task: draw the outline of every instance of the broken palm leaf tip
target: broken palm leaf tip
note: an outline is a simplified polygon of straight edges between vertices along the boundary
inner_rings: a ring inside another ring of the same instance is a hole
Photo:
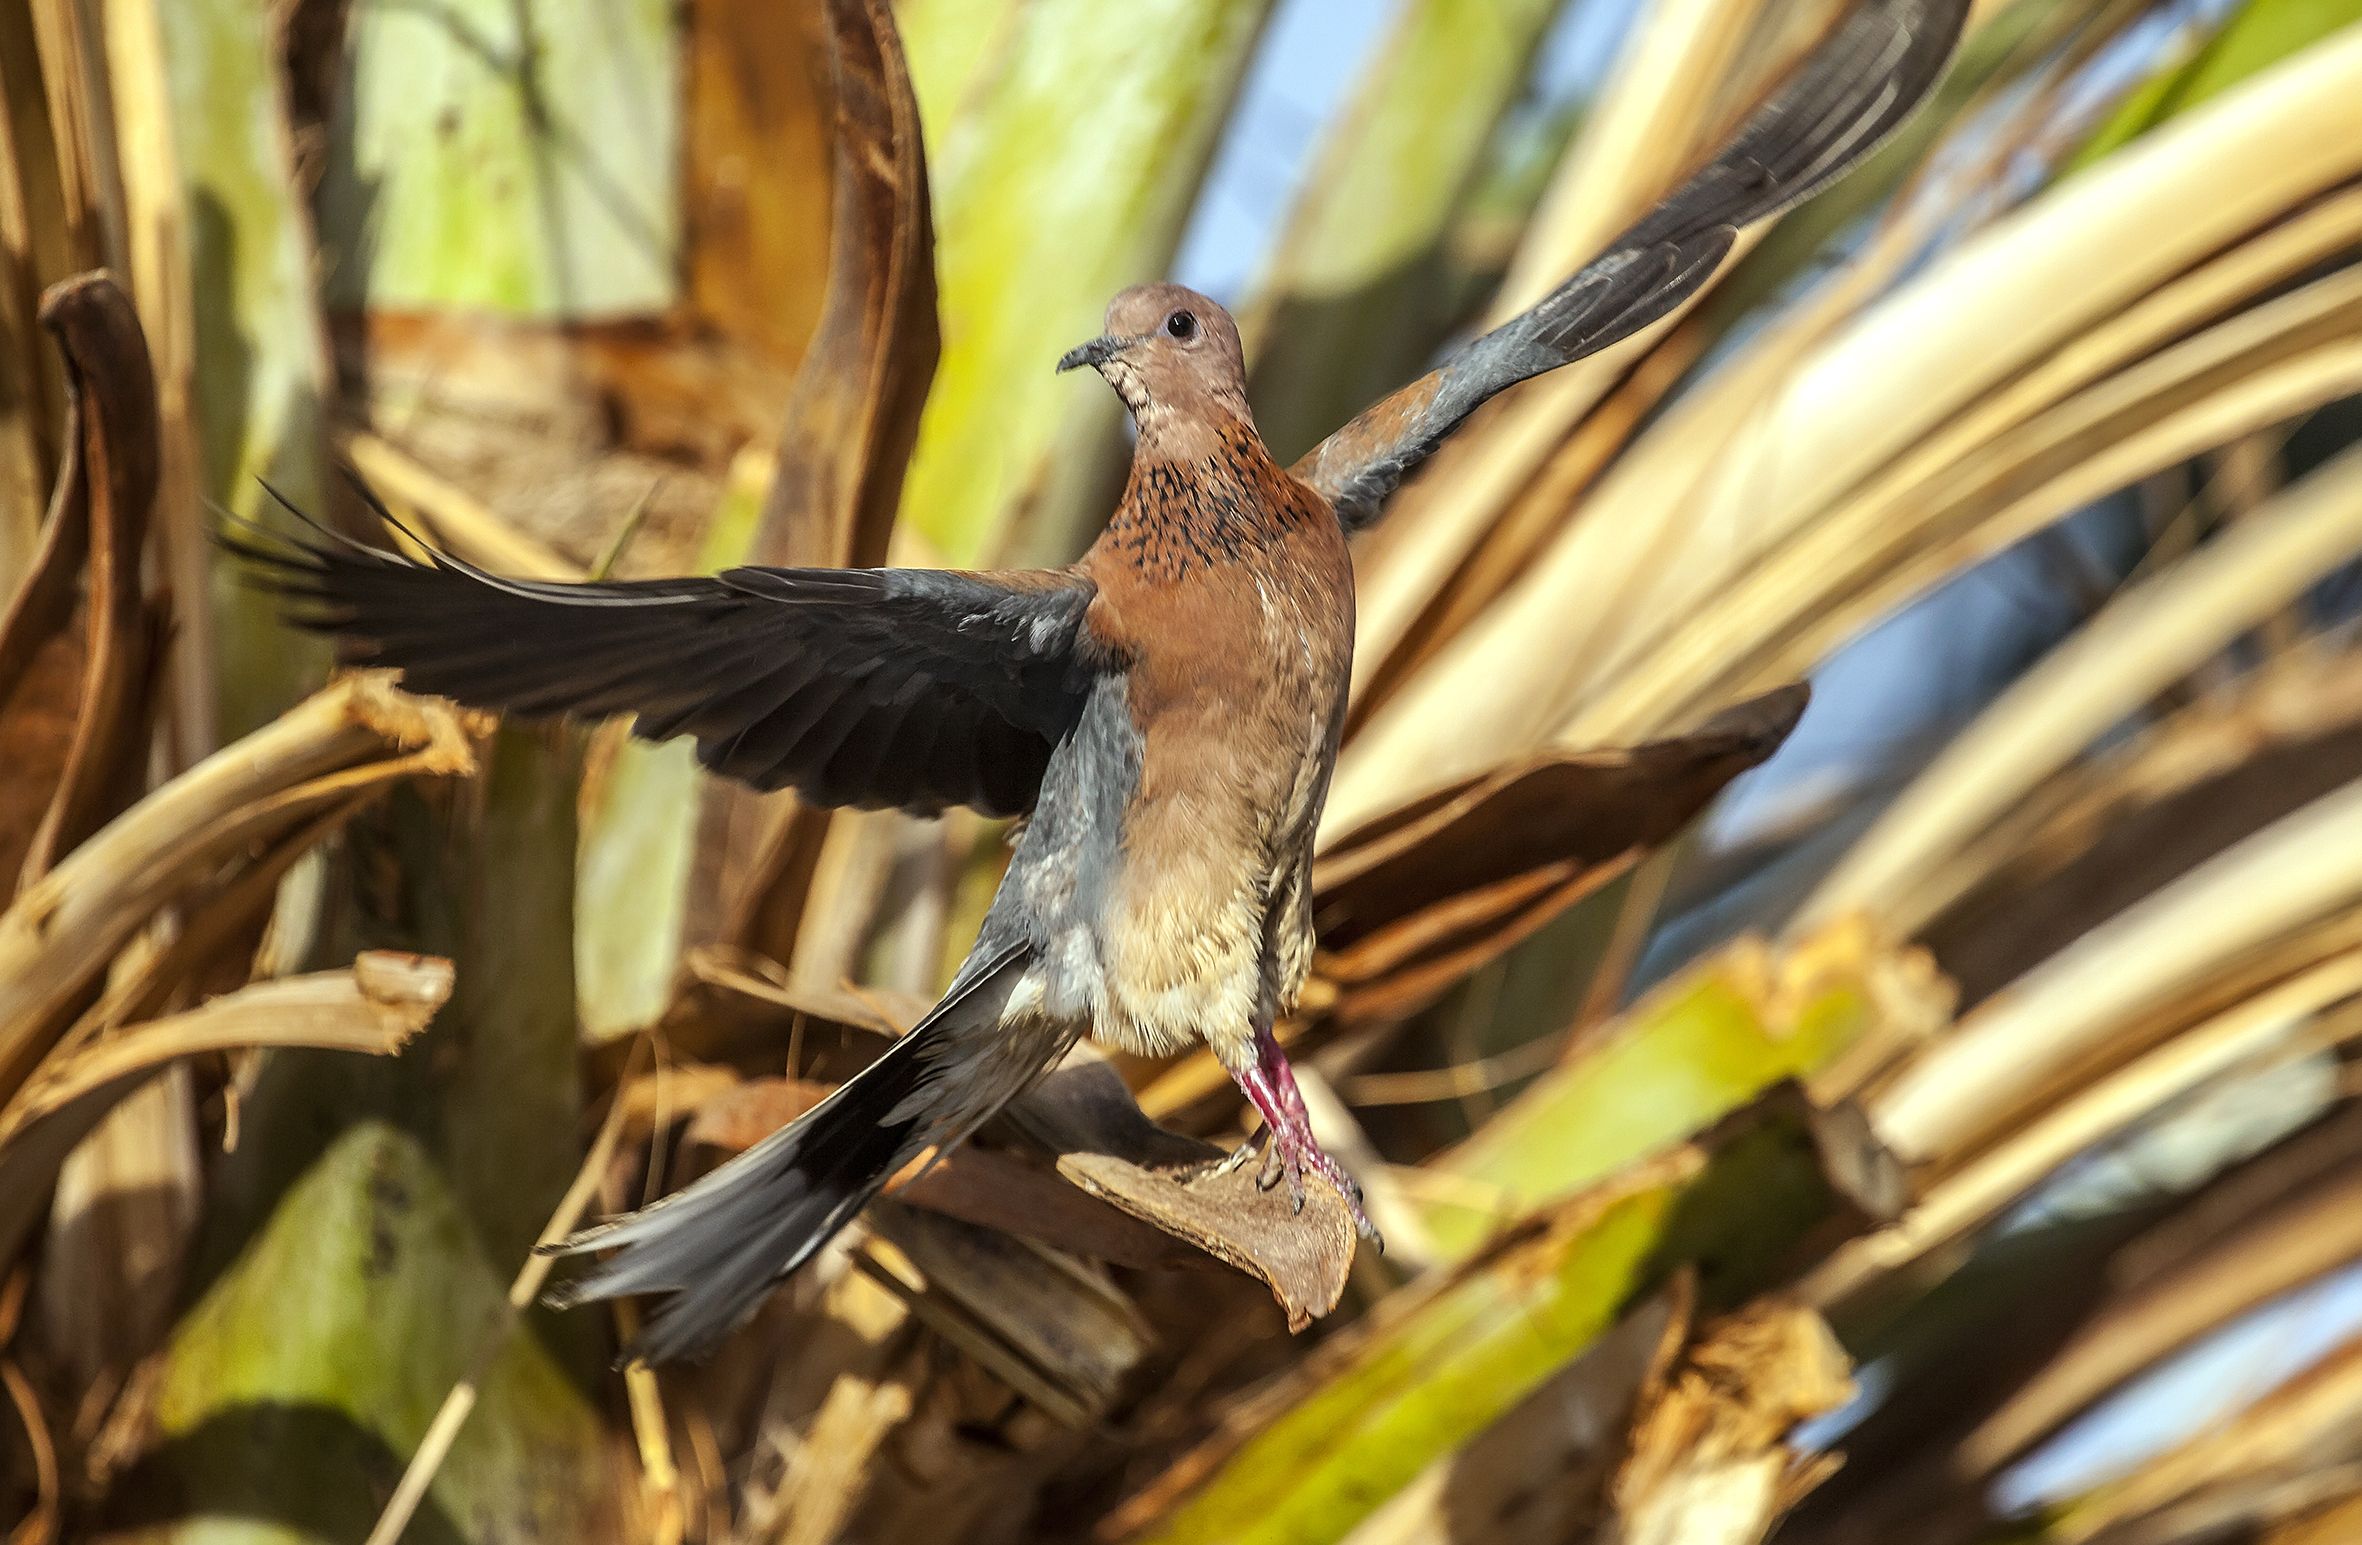
[[[1503,388],[1628,336],[1702,285],[1741,224],[1768,215],[1831,177],[1925,95],[1960,29],[1961,6],[1890,3],[1856,10],[1716,157],[1566,286],[1313,454],[1305,482],[1277,466],[1250,417],[1239,330],[1220,305],[1176,284],[1135,285],[1109,303],[1101,334],[1058,362],[1097,371],[1138,428],[1129,484],[1096,543],[1070,568],[1040,572],[742,567],[708,578],[562,583],[504,578],[428,549],[422,561],[332,536],[231,541],[306,626],[337,635],[348,660],[393,666],[413,688],[514,715],[631,716],[645,738],[694,737],[705,766],[759,789],[794,788],[808,804],[937,812],[954,803],[1028,818],[971,951],[941,1003],[818,1106],[672,1197],[564,1242],[564,1253],[607,1252],[556,1290],[562,1301],[664,1294],[634,1352],[653,1361],[710,1350],[914,1161],[962,1143],[1087,1032],[1137,1054],[1207,1044],[1261,1118],[1268,1145],[1258,1190],[1231,1164],[1199,1178],[1195,1201],[1155,1177],[1074,1161],[1066,1170],[1114,1203],[1265,1277],[1295,1323],[1334,1306],[1351,1249],[1334,1247],[1335,1208],[1375,1241],[1358,1183],[1322,1145],[1273,1024],[1301,999],[1313,972],[1316,913],[1369,1013],[1407,1009],[1665,839],[1730,776],[1777,745],[1802,703],[1793,692],[1750,705],[1689,741],[1537,766],[1436,806],[1415,867],[1370,847],[1362,874],[1321,894],[1313,841],[1343,726],[1352,644],[1352,575],[1344,540],[1476,405]],[[1274,1235],[1242,1247],[1214,1225],[1225,1213]],[[1416,869],[1425,891],[1390,895]]]
[[[112,1110],[178,1060],[271,1047],[305,1046],[387,1056],[396,1054],[423,1029],[451,995],[452,971],[448,960],[374,952],[362,954],[349,969],[255,984],[180,1015],[130,1025],[46,1062],[37,1077],[0,1102],[0,1263],[13,1258],[46,1204],[58,1170]]]
[[[23,1083],[64,1033],[123,948],[160,913],[216,882],[226,868],[270,866],[278,843],[295,833],[317,840],[339,818],[405,780],[472,772],[474,765],[467,735],[447,708],[396,694],[381,681],[355,677],[335,684],[267,726],[162,785],[85,840],[0,913],[0,1094]]]
[[[160,609],[144,594],[141,554],[156,500],[158,408],[150,358],[128,296],[106,275],[90,275],[53,285],[42,299],[38,320],[55,340],[65,367],[67,421],[59,476],[29,568],[0,613],[0,901],[45,871],[118,809],[139,779],[165,629]]]
[[[1732,778],[1768,759],[1799,721],[1808,692],[1796,685],[1735,706],[1691,735],[1623,750],[1558,753],[1442,790],[1358,828],[1325,849],[1315,869],[1320,979],[1335,990],[1319,1012],[1341,1026],[1375,1022],[1415,1012],[1485,963],[1498,958],[1677,834]]]

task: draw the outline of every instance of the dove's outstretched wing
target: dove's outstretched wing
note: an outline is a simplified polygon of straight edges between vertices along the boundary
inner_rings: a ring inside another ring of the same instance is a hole
[[[1290,470],[1329,499],[1349,532],[1373,523],[1391,492],[1477,407],[1507,387],[1604,349],[1665,315],[1705,283],[1744,227],[1802,199],[1860,160],[1918,107],[1940,76],[1964,25],[1970,0],[1863,0],[1760,108],[1721,152],[1610,244],[1605,252],[1532,308],[1467,344],[1433,372],[1380,401],[1324,440]]]
[[[345,662],[398,668],[408,688],[522,716],[637,714],[637,733],[652,740],[693,735],[705,766],[765,790],[792,786],[813,803],[933,812],[961,803],[994,815],[1032,808],[1053,745],[1073,722],[1093,677],[1082,619],[1097,591],[1071,571],[976,573],[906,569],[735,569],[713,577],[598,583],[533,582],[502,578],[445,555],[421,562],[324,532],[290,544],[252,534],[221,539],[291,603],[291,620],[337,637]]]

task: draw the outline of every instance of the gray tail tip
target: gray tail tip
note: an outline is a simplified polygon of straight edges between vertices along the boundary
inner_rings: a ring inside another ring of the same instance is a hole
[[[560,1258],[584,1253],[601,1247],[616,1231],[624,1219],[614,1218],[578,1229],[558,1239],[538,1242],[531,1249],[535,1256],[546,1258]]]
[[[586,1301],[574,1282],[561,1282],[545,1287],[539,1296],[539,1302],[545,1307],[554,1311],[563,1311],[573,1309]]]
[[[547,1308],[560,1311],[572,1309],[599,1296],[594,1291],[598,1277],[597,1269],[589,1268],[546,1284],[537,1300]],[[531,1251],[535,1257],[549,1260],[562,1259],[584,1254],[597,1247],[601,1239],[612,1230],[612,1225],[602,1224],[590,1229],[581,1230],[559,1239],[536,1243]]]

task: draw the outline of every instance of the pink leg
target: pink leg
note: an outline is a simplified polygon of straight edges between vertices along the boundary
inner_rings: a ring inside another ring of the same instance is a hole
[[[1329,1180],[1343,1196],[1362,1235],[1377,1242],[1379,1235],[1363,1210],[1361,1189],[1342,1165],[1324,1151],[1315,1138],[1293,1070],[1268,1027],[1260,1027],[1257,1034],[1252,1062],[1243,1068],[1231,1070],[1234,1080],[1262,1117],[1271,1143],[1260,1182],[1268,1190],[1284,1173],[1297,1211],[1304,1205],[1303,1174],[1308,1168]]]

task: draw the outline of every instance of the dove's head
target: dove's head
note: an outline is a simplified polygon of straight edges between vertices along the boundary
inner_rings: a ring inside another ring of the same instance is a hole
[[[1057,364],[1060,372],[1088,364],[1099,371],[1138,419],[1160,410],[1245,412],[1245,376],[1242,347],[1235,322],[1219,304],[1196,292],[1175,284],[1150,284],[1125,289],[1108,305],[1103,335],[1068,352]]]

